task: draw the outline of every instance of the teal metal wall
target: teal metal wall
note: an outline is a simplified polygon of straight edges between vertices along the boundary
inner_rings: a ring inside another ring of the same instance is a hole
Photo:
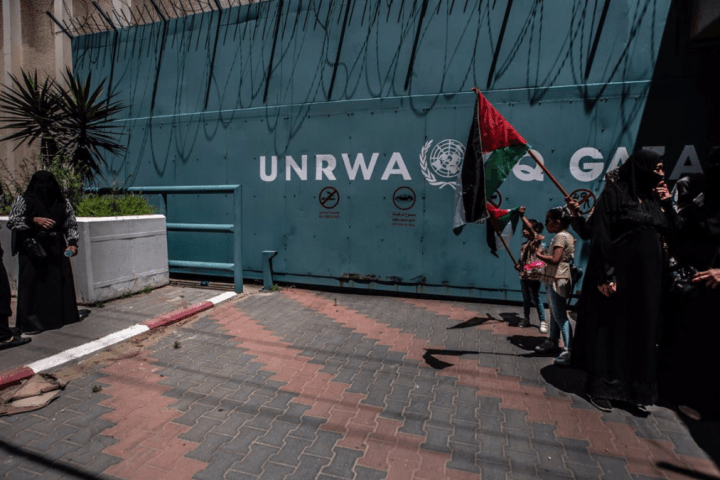
[[[74,39],[73,46],[75,70],[109,78],[113,90],[129,107],[119,122],[126,136],[129,151],[122,157],[109,158],[108,179],[130,186],[242,184],[243,188],[243,263],[247,277],[262,278],[261,251],[278,250],[274,265],[278,281],[501,299],[519,299],[519,281],[507,257],[493,258],[485,245],[485,227],[469,226],[459,238],[452,234],[453,172],[436,161],[466,142],[474,106],[473,85],[481,88],[492,103],[536,149],[567,190],[582,188],[600,192],[604,172],[640,146],[664,148],[670,175],[678,158],[689,172],[703,162],[708,140],[702,130],[685,125],[669,130],[655,117],[646,116],[664,102],[702,105],[702,95],[689,87],[698,77],[697,68],[658,76],[662,48],[678,55],[670,0],[485,1],[469,0],[385,1],[275,0]],[[527,205],[529,217],[543,219],[548,208],[564,203],[556,188],[525,158],[501,188],[502,206]],[[233,223],[231,194],[169,196],[167,215],[175,223]],[[171,259],[232,263],[232,242],[229,233],[170,232]],[[360,155],[373,169],[352,168]],[[521,241],[519,231],[511,247],[517,253]],[[587,249],[579,248],[578,255],[582,262]]]

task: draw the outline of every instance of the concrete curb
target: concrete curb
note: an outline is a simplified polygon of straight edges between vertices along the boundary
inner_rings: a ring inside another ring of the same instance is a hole
[[[134,326],[80,346],[73,348],[52,356],[9,371],[0,372],[0,389],[31,377],[35,374],[43,372],[100,350],[146,332],[154,330],[186,319],[212,308],[218,304],[236,296],[235,292],[227,292],[203,302],[165,314]]]

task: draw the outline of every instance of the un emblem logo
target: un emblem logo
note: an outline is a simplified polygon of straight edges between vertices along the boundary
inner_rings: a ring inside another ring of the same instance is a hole
[[[465,152],[465,146],[457,140],[451,139],[439,141],[428,155],[433,142],[433,139],[426,142],[420,154],[420,164],[423,175],[430,184],[441,188],[448,186],[456,189],[456,178],[460,172]],[[448,179],[451,181],[444,181],[441,179]],[[436,175],[443,178],[438,179]]]

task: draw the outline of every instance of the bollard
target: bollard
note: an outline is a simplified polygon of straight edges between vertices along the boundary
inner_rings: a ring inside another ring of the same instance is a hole
[[[278,251],[272,251],[268,250],[262,252],[263,260],[263,290],[270,290],[273,285],[272,270],[272,259],[277,255]]]

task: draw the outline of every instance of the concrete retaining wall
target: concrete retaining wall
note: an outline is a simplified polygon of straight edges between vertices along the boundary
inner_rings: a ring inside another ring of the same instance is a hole
[[[169,283],[167,238],[165,216],[160,215],[96,218],[78,218],[79,242],[79,254],[72,259],[77,302],[87,304],[110,300],[126,294],[138,292],[148,287],[155,288]],[[0,223],[3,227],[0,233],[0,239],[4,253],[4,261],[13,291],[17,290],[18,264],[17,256],[11,257],[10,232],[6,227],[8,216],[0,216]]]

